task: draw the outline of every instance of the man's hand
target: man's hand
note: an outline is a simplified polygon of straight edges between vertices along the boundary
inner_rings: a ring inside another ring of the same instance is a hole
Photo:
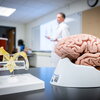
[[[51,36],[44,36],[51,41],[56,42],[59,40],[57,39],[53,39],[49,37]]]
[[[57,42],[58,42],[58,39],[54,39],[56,40],[52,40],[50,41]]]
[[[44,36],[48,39],[50,39],[50,37],[48,36]]]

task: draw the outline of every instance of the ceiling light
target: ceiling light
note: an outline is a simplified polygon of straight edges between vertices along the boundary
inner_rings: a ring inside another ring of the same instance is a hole
[[[0,16],[4,16],[8,17],[9,16],[17,10],[12,8],[2,7],[0,5]]]

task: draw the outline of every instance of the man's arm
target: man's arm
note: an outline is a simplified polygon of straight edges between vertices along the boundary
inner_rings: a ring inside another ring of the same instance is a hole
[[[49,36],[44,36],[51,41],[58,41],[58,39],[56,38],[54,39]]]

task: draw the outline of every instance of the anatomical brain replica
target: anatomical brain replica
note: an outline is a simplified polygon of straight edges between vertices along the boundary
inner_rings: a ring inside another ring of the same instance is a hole
[[[64,38],[59,41],[55,47],[55,53],[62,58],[66,58],[66,57],[70,59],[70,60],[76,64],[84,65],[89,66],[93,66],[97,68],[99,68],[100,66],[100,39],[92,35],[84,34],[77,34],[79,35],[74,35],[67,37]]]

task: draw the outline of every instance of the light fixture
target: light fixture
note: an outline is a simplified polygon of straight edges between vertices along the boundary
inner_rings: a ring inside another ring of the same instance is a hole
[[[0,6],[0,16],[4,16],[8,17],[13,13],[17,10],[16,9],[4,7]]]

